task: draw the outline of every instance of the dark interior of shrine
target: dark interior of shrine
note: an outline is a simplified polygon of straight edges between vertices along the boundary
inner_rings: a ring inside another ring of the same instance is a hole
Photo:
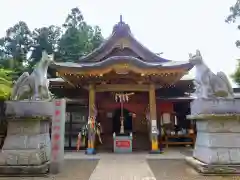
[[[130,113],[127,109],[122,109],[121,111],[121,108],[119,108],[115,110],[113,114],[114,114],[112,120],[113,121],[112,124],[113,128],[112,126],[113,134],[114,132],[118,134],[120,133],[120,129],[121,125],[120,120],[121,115],[123,115],[124,121],[124,132],[128,133],[131,132],[132,132],[132,117]]]

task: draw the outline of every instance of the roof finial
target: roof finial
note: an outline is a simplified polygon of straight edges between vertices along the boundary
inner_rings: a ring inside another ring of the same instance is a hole
[[[120,15],[120,23],[123,23],[122,19],[122,15]]]

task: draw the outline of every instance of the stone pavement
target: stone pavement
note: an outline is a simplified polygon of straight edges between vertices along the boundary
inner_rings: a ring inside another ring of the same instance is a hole
[[[142,152],[138,153],[136,152],[129,154],[123,154],[103,153],[99,153],[93,156],[85,155],[84,152],[73,152],[65,153],[65,159],[71,160],[72,159],[96,159],[100,160],[97,166],[91,175],[89,180],[154,180],[156,179],[147,162],[147,159],[173,159],[177,160],[184,159],[186,154],[189,150],[189,148],[177,148],[179,149],[173,148],[174,149],[169,148],[162,154],[148,154],[148,152]]]
[[[146,154],[109,154],[107,155],[102,155],[102,156],[97,166],[90,177],[89,180],[156,180],[153,173],[150,168],[146,160]]]
[[[99,153],[95,155],[89,156],[91,155],[85,155],[84,152],[70,152],[65,153],[65,159],[71,160],[82,159],[96,159],[100,160],[97,166],[91,175],[89,180],[147,180],[155,180],[154,175],[149,166],[146,159],[184,159],[185,157],[184,152],[190,148],[177,148],[179,149],[173,148],[174,149],[169,148],[162,154],[148,154],[148,152],[142,152],[138,153],[136,152],[129,154],[125,154],[103,153]]]
[[[184,159],[187,154],[187,156],[191,155],[191,150],[178,148],[179,149],[165,149],[164,153],[159,155],[149,154],[146,152],[127,154],[99,153],[96,155],[89,156],[84,154],[84,152],[65,152],[65,166],[62,173],[55,175],[50,175],[47,177],[0,177],[0,180],[69,180],[194,180],[240,180],[240,177],[226,176],[228,177],[214,176],[203,176],[199,174],[193,169],[185,163]]]

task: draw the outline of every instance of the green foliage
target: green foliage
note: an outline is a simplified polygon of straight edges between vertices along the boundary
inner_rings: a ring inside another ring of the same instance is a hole
[[[42,51],[45,50],[50,54],[54,53],[57,49],[58,45],[58,42],[61,36],[61,28],[53,25],[52,25],[48,27],[36,28],[32,33],[33,44],[32,45],[33,50],[32,51],[30,64],[33,66],[35,64],[41,59]]]
[[[101,29],[97,26],[93,27],[87,24],[79,8],[73,8],[67,16],[62,27],[52,25],[45,27],[35,28],[32,32],[29,28],[26,22],[20,21],[16,24],[6,30],[6,35],[0,39],[0,100],[8,99],[11,93],[12,81],[17,79],[23,72],[27,71],[30,73],[41,58],[43,50],[46,50],[49,54],[53,53],[56,61],[69,61],[76,62],[80,57],[89,53],[103,42],[103,37],[101,33]]]
[[[230,14],[226,19],[225,21],[227,22],[231,22],[235,23],[236,19],[236,18],[240,16],[240,0],[237,0],[235,4],[234,5],[230,7]]]
[[[67,16],[62,27],[60,27],[53,25],[45,27],[36,28],[32,31],[29,29],[26,22],[21,21],[9,28],[6,32],[6,36],[0,39],[0,68],[11,69],[15,72],[14,79],[25,71],[31,72],[35,64],[41,59],[42,51],[45,50],[50,54],[54,53],[56,61],[77,61],[80,57],[85,55],[89,53],[94,49],[100,45],[103,40],[101,29],[97,26],[93,27],[87,24],[79,8],[73,8]],[[26,59],[29,55],[30,53],[30,58]]]
[[[225,22],[230,23],[236,23],[236,19],[239,18],[240,14],[240,0],[237,0],[235,4],[234,5],[230,7],[230,15],[226,18]],[[238,60],[238,62],[237,67],[235,71],[231,76],[233,78],[234,82],[236,82],[239,86],[240,84],[240,60]],[[240,48],[240,42],[238,39],[235,43],[238,48]],[[238,25],[238,29],[240,30],[240,25]]]
[[[89,53],[94,49],[96,48],[102,43],[103,39],[101,32],[101,29],[97,26],[93,27],[87,24],[84,20],[83,16],[81,12],[78,8],[73,8],[70,13],[67,17],[63,26],[65,28],[65,32],[59,42],[59,51],[61,59],[61,60],[66,61],[77,61],[80,57],[85,55]]]
[[[238,60],[238,62],[235,72],[230,76],[233,78],[234,82],[236,82],[239,86],[240,84],[240,60]]]
[[[31,39],[31,32],[28,27],[26,23],[22,21],[20,21],[12,27],[8,28],[6,32],[6,36],[1,39],[1,48],[5,56],[14,58],[15,59],[21,63],[22,63],[26,60],[26,56],[30,49]]]
[[[240,16],[240,0],[237,0],[235,4],[234,5],[230,7],[230,15],[226,18],[225,22],[230,23],[236,23],[236,19]],[[235,43],[237,47],[240,47],[240,42],[238,39]],[[238,25],[238,29],[240,30],[240,25]]]
[[[0,69],[0,100],[4,100],[8,99],[11,93],[12,85],[12,73],[14,73],[10,70],[2,69]]]

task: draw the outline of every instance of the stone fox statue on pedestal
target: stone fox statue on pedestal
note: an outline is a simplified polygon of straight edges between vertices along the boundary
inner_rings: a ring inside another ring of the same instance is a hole
[[[35,100],[40,99],[50,99],[50,93],[48,89],[49,85],[49,81],[47,78],[47,74],[48,66],[52,63],[54,62],[53,56],[49,56],[46,51],[42,51],[42,57],[40,61],[36,67],[30,75],[29,74],[28,72],[24,72],[18,79],[15,84],[12,91],[11,98],[13,100],[18,100],[31,99]]]
[[[231,85],[227,77],[224,72],[219,72],[215,74],[210,70],[204,62],[201,55],[199,50],[197,50],[195,55],[189,54],[190,62],[195,65],[196,69],[196,73],[195,77],[194,82],[196,89],[195,93],[198,99],[199,98],[207,99],[218,98],[224,98],[233,99],[234,97],[233,90]]]

